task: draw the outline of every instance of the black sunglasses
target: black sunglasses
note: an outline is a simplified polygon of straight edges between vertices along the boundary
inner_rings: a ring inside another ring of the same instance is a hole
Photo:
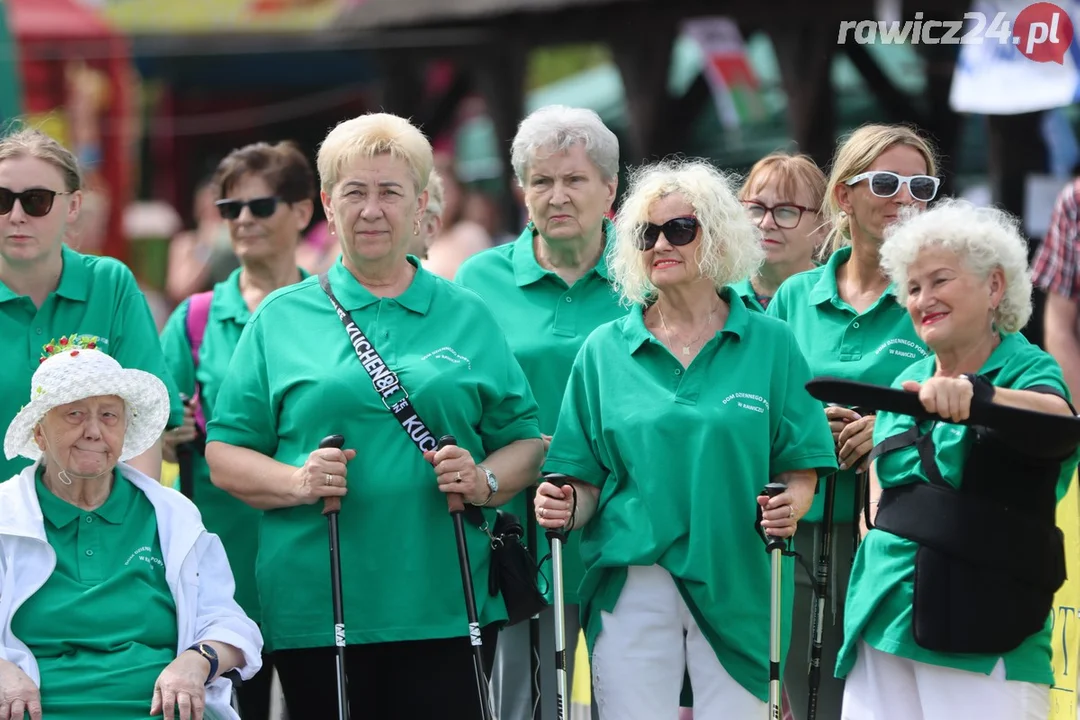
[[[698,220],[694,217],[676,217],[660,225],[648,223],[645,228],[637,244],[640,250],[645,251],[653,249],[662,233],[669,243],[674,246],[683,246],[688,244],[696,238],[699,226]]]
[[[15,200],[19,201],[24,212],[30,217],[44,217],[51,211],[56,196],[71,194],[70,192],[59,192],[41,188],[30,189],[20,192],[15,192],[6,188],[0,188],[0,215],[7,215],[13,211]]]
[[[226,220],[237,220],[245,206],[249,208],[252,215],[257,218],[269,218],[277,211],[278,197],[270,196],[245,201],[234,199],[224,199],[216,201],[216,205],[222,218]]]

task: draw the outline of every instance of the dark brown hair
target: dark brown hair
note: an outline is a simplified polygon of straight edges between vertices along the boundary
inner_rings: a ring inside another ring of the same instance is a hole
[[[245,175],[255,175],[262,178],[283,202],[292,203],[315,199],[315,177],[311,164],[296,144],[288,140],[272,145],[262,142],[256,143],[234,150],[220,162],[212,181],[213,187],[218,199],[225,198],[232,187]]]

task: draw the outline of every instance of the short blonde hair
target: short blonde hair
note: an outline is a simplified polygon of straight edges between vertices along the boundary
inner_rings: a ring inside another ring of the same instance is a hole
[[[896,145],[906,145],[918,151],[924,158],[929,176],[937,176],[936,154],[931,144],[912,128],[905,125],[867,124],[856,129],[839,144],[833,160],[821,212],[823,219],[830,223],[830,230],[823,247],[823,252],[833,252],[851,243],[850,220],[839,206],[835,191],[836,187],[862,172],[875,162],[879,156]]]
[[[712,279],[717,289],[755,274],[764,259],[758,228],[753,225],[736,195],[737,177],[722,172],[706,161],[699,159],[672,159],[639,168],[631,173],[628,190],[615,219],[615,241],[609,249],[609,265],[616,286],[626,304],[643,303],[656,296],[638,241],[647,226],[650,207],[661,198],[674,194],[682,196],[694,209],[700,228],[697,257],[702,274]]]
[[[956,253],[965,268],[981,279],[986,279],[995,268],[1001,268],[1005,277],[1005,292],[995,312],[994,323],[1000,331],[1008,333],[1017,332],[1027,324],[1032,312],[1032,279],[1028,264],[1027,244],[1021,231],[1019,219],[1002,210],[991,207],[977,207],[965,200],[943,199],[923,213],[906,208],[899,221],[888,230],[880,252],[882,268],[896,285],[898,299],[905,303],[908,296],[907,271],[922,251],[931,248],[939,248]]]
[[[432,169],[429,176],[426,188],[428,191],[428,202],[426,208],[426,213],[437,217],[441,217],[443,212],[444,198],[444,184],[442,179],[437,170]]]
[[[82,180],[78,160],[74,154],[53,138],[37,129],[24,127],[8,134],[0,140],[0,161],[24,157],[32,157],[43,161],[55,167],[61,174],[66,191],[71,193],[82,188]]]
[[[825,174],[810,157],[804,154],[792,154],[785,152],[774,152],[756,162],[748,174],[739,192],[739,199],[744,201],[767,185],[775,183],[782,194],[795,200],[798,196],[800,189],[804,189],[809,197],[807,207],[818,213],[824,200],[826,184]]]
[[[384,154],[404,161],[409,169],[418,196],[425,188],[434,163],[432,146],[422,132],[404,118],[389,113],[369,113],[340,123],[330,131],[319,148],[317,159],[317,166],[322,191],[330,192],[339,179],[340,172],[343,167],[361,157],[370,158]]]

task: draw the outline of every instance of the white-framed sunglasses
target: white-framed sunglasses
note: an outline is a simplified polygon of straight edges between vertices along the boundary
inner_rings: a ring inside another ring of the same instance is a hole
[[[898,193],[901,187],[906,184],[910,194],[916,201],[927,202],[933,200],[937,193],[940,183],[940,179],[936,177],[925,175],[903,176],[890,171],[872,171],[859,174],[845,181],[846,185],[852,186],[863,180],[869,180],[869,189],[876,197],[887,198],[892,197]]]

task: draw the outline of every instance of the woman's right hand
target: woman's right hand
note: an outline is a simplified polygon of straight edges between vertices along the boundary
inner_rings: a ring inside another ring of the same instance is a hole
[[[42,720],[42,708],[39,690],[27,674],[22,671],[16,664],[0,659],[0,720],[24,720],[25,716],[29,715],[30,720]]]
[[[320,448],[310,454],[302,467],[298,468],[293,475],[295,485],[293,493],[299,504],[313,504],[327,497],[340,497],[346,494],[347,463],[356,457],[356,449]]]
[[[848,408],[834,405],[825,408],[825,413],[833,436],[834,442],[838,450],[840,443],[840,435],[847,426],[852,422],[861,418],[859,414]]]
[[[568,483],[561,487],[549,482],[543,482],[538,486],[534,501],[534,510],[538,524],[547,529],[560,529],[567,525],[573,509],[574,495],[574,488]]]

